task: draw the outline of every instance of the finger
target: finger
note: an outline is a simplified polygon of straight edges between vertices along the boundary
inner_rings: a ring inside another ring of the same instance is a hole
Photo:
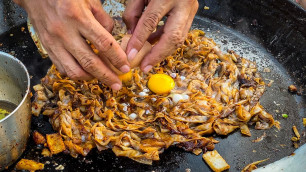
[[[93,76],[88,73],[79,65],[75,59],[67,50],[62,47],[60,47],[60,48],[56,50],[59,60],[61,63],[64,69],[66,74],[70,79],[75,80],[88,80],[93,79]]]
[[[98,22],[110,33],[112,32],[114,26],[114,22],[112,18],[105,12],[100,1],[89,1],[93,4],[91,4],[92,8],[92,13]]]
[[[71,54],[65,50],[63,45],[52,45],[48,52],[50,58],[57,68],[58,71],[62,74],[67,75],[70,79],[75,80],[88,80],[93,78],[92,76],[83,70],[81,66],[77,63]]]
[[[74,40],[70,40],[70,44],[64,44],[70,46],[66,46],[66,49],[76,58],[78,62],[82,67],[83,69],[93,76],[112,88],[112,89],[117,90],[121,89],[122,84],[120,80],[116,74],[109,68],[108,68],[102,60],[97,56],[94,53],[84,40],[82,39],[81,35],[75,35],[73,36],[74,37],[68,36]]]
[[[49,57],[52,62],[56,67],[56,68],[60,74],[66,75],[66,73],[63,66],[62,65],[55,55],[52,53],[48,53]]]
[[[34,27],[37,32],[36,32],[38,36],[38,42],[39,40],[47,52],[48,55],[53,64],[57,67],[56,68],[61,74],[66,75],[64,68],[58,59],[56,55],[57,54],[53,52],[55,51],[52,51],[51,47],[56,47],[54,46],[54,42],[55,42],[47,32],[46,28],[41,25],[41,23],[36,23],[32,22],[32,23]]]
[[[151,51],[152,45],[148,42],[146,42],[142,48],[136,56],[132,61],[129,61],[132,68],[137,67],[138,67],[143,58],[147,54]],[[126,35],[122,38],[120,46],[124,50],[125,50],[129,40],[131,36],[132,35]]]
[[[179,7],[175,9],[170,13],[164,28],[164,33],[159,41],[152,49],[150,53],[146,56],[142,62],[141,67],[141,68],[145,73],[149,72],[154,65],[160,62],[169,55],[174,52],[176,48],[180,47],[184,40],[183,34],[189,15],[185,15],[190,13],[191,9]]]
[[[154,31],[162,17],[166,15],[172,8],[174,3],[176,2],[172,1],[166,1],[154,0],[156,1],[151,1],[148,5],[137,24],[137,25],[129,42],[127,48],[128,59],[131,60],[134,58],[147,40],[152,32]]]
[[[128,30],[128,34],[132,34],[133,33],[136,26],[140,18],[145,7],[145,2],[142,0],[129,0],[125,10],[123,14],[123,21],[124,21],[126,25]]]
[[[148,39],[148,43],[149,42],[152,44],[156,43],[160,38],[161,36],[164,32],[164,25],[162,26],[157,28],[156,32],[153,32]]]
[[[193,22],[195,16],[198,10],[199,5],[198,1],[195,1],[192,9],[189,15],[187,23],[184,29],[183,35],[184,35],[185,38],[190,29]]]
[[[85,21],[82,25],[85,27],[80,27],[80,31],[82,35],[82,36],[91,41],[94,45],[99,51],[99,58],[105,61],[108,60],[115,68],[124,73],[126,73],[130,71],[130,69],[128,61],[125,53],[121,48],[120,46],[111,34],[102,27],[99,22],[98,22],[94,19],[93,19]],[[93,18],[93,16],[89,16],[89,18]]]

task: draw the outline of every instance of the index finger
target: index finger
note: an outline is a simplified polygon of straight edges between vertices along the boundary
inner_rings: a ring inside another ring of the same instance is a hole
[[[173,6],[174,2],[172,1],[168,1],[154,0],[156,1],[151,1],[148,5],[146,9],[139,20],[130,40],[129,40],[126,52],[127,52],[129,61],[132,61],[143,46],[151,34],[155,29],[162,18],[164,16],[170,11]]]
[[[126,55],[112,35],[95,19],[92,13],[90,13],[88,18],[91,20],[82,21],[82,26],[80,26],[79,30],[82,35],[87,39],[90,40],[99,51],[99,56],[101,60],[105,62],[109,62],[118,70],[124,73],[126,73],[130,71],[129,63]],[[119,73],[115,70],[119,75],[121,73]],[[105,15],[107,15],[106,12]]]
[[[188,20],[191,9],[185,8],[177,8],[172,12],[170,13],[166,23],[164,27],[164,33],[161,37],[157,44],[153,47],[151,51],[143,60],[141,65],[141,69],[146,73],[151,70],[152,67],[156,64],[160,62],[169,55],[171,55],[177,48],[181,46],[185,39],[184,31],[186,24]]]

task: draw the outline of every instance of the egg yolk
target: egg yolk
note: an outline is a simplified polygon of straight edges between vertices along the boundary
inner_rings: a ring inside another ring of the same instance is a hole
[[[157,94],[163,94],[168,93],[174,88],[175,84],[174,80],[169,76],[165,74],[155,74],[151,76],[148,82],[148,88],[153,92]]]
[[[132,80],[132,71],[128,71],[130,72],[120,75],[119,74],[119,79],[123,82],[125,83],[131,80]]]

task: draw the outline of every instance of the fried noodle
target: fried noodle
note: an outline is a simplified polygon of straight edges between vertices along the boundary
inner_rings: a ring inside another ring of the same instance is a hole
[[[95,147],[100,151],[111,149],[118,156],[124,156],[145,164],[152,164],[154,160],[159,160],[159,156],[164,150],[173,145],[198,154],[202,151],[213,150],[216,140],[205,136],[214,134],[221,135],[227,135],[238,129],[246,136],[251,136],[248,125],[255,125],[255,129],[268,129],[274,125],[274,120],[271,114],[267,113],[258,101],[265,89],[265,84],[257,70],[255,63],[243,58],[231,51],[223,54],[212,39],[205,37],[205,32],[198,30],[192,30],[188,35],[183,45],[158,65],[154,67],[149,74],[144,74],[137,68],[132,70],[133,74],[132,81],[125,83],[120,91],[115,92],[96,79],[89,81],[74,81],[62,75],[52,66],[45,77],[41,79],[41,84],[34,86],[35,96],[32,106],[32,113],[37,116],[41,113],[48,116],[53,127],[61,136],[67,149],[74,158],[80,154],[85,156]],[[174,103],[169,94],[159,95],[149,91],[146,95],[138,95],[147,88],[147,82],[151,75],[157,73],[176,74],[174,79],[176,86],[170,93],[185,94],[190,98]],[[136,117],[130,118],[131,113],[136,113]]]

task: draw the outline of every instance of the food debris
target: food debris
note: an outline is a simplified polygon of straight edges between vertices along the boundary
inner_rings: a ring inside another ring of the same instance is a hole
[[[250,172],[258,168],[255,166],[258,165],[258,164],[268,160],[269,158],[262,160],[251,163],[246,166],[241,172]]]
[[[185,172],[191,172],[191,169],[187,168],[186,170],[185,168]]]
[[[45,138],[42,134],[37,131],[34,131],[33,134],[33,139],[36,144],[39,145],[39,144],[44,145],[46,143],[46,139]]]
[[[288,88],[289,92],[294,93],[298,92],[297,91],[297,87],[294,85],[290,85]]]
[[[213,171],[217,171],[218,172],[226,170],[230,168],[230,165],[228,164],[227,163],[217,151],[218,150],[214,150],[212,151],[207,151],[207,152],[203,154],[203,158],[205,161],[210,167]]]
[[[64,170],[64,166],[62,165],[60,165],[56,167],[55,170]]]
[[[30,170],[28,171],[33,172],[39,170],[43,170],[44,168],[44,164],[36,162],[36,161],[26,159],[22,159],[17,163],[16,168],[18,170]]]
[[[204,6],[204,10],[209,10],[209,7],[208,6]]]
[[[274,82],[274,80],[269,80],[269,83],[266,85],[269,87],[271,87]]]
[[[288,118],[288,114],[282,114],[283,119],[284,118]]]
[[[198,155],[202,153],[202,149],[198,148],[200,149],[194,149],[192,152],[196,155]]]
[[[21,27],[21,32],[24,32],[25,31],[25,27]]]
[[[272,72],[271,71],[270,68],[264,68],[263,72],[268,73]]]
[[[11,33],[9,36],[12,37],[15,35]]]
[[[52,153],[48,150],[50,149],[44,148],[41,153],[41,155],[43,155],[45,157],[51,157],[52,155]]]
[[[303,118],[303,124],[305,128],[306,126],[306,118]]]
[[[57,154],[65,150],[65,145],[62,138],[58,133],[53,133],[55,134],[48,134],[46,135],[47,141],[48,146],[52,154]]]
[[[261,141],[266,137],[266,133],[264,132],[262,136],[258,137],[257,138],[257,139],[251,141],[254,143],[260,142]]]
[[[297,126],[293,126],[292,128],[295,135],[295,136],[291,138],[292,143],[293,141],[293,145],[296,149],[297,148],[299,147],[298,142],[300,139],[300,135],[296,127]]]
[[[299,148],[299,146],[297,142],[293,142],[294,148],[297,148],[295,149]]]
[[[294,142],[296,142],[300,139],[296,137],[292,137],[291,140]]]
[[[300,139],[300,135],[296,127],[297,126],[293,126],[292,128],[294,133],[298,139],[299,137]]]

